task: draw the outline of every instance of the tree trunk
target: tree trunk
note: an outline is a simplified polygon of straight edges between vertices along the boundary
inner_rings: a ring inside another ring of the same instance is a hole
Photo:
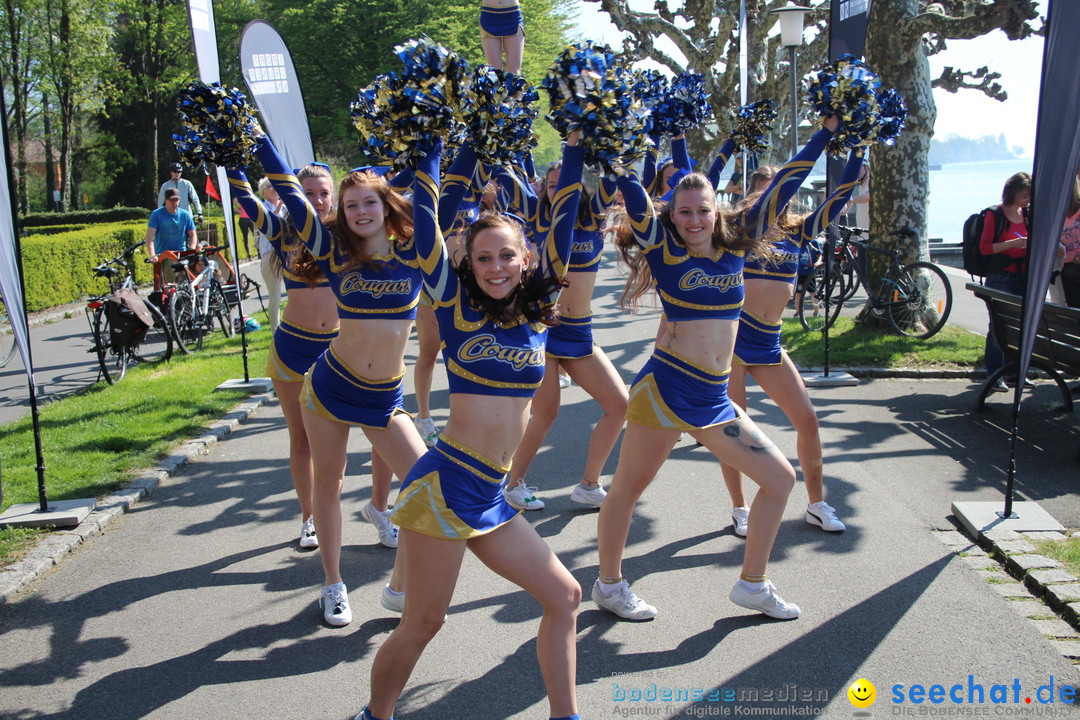
[[[51,119],[51,110],[48,95],[43,92],[41,96],[43,121],[44,125],[44,153],[46,208],[50,211],[58,211],[58,204],[54,199],[54,193],[56,189],[55,176],[55,168],[53,158]]]
[[[907,124],[893,146],[874,146],[871,154],[873,171],[871,176],[870,245],[898,252],[905,263],[929,258],[926,236],[926,216],[929,182],[928,154],[936,117],[929,63],[919,34],[911,33],[907,25],[918,11],[918,0],[892,0],[872,3],[866,41],[866,62],[880,77],[884,87],[899,90],[908,106]],[[871,288],[879,287],[881,276],[888,266],[888,257],[874,253],[869,266]],[[907,240],[890,237],[888,233],[904,227],[916,230],[916,236]],[[865,308],[858,318],[859,323],[873,317]],[[875,323],[886,324],[879,318],[872,318]]]

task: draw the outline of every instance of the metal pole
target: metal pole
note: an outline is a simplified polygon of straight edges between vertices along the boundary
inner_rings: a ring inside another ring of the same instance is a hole
[[[797,102],[798,96],[797,92],[796,71],[796,46],[793,45],[789,47],[789,60],[791,91],[791,107],[792,121],[791,144],[791,157],[794,157],[798,152],[799,147],[797,129],[798,125],[797,106]]]

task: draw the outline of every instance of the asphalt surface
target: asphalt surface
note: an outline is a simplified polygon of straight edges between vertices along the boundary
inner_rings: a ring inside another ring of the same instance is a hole
[[[861,677],[878,688],[872,717],[942,714],[1080,716],[1060,699],[1061,686],[1080,683],[1080,676],[1038,623],[1023,618],[984,569],[994,561],[958,555],[944,540],[956,537],[950,502],[1002,500],[1009,457],[1007,400],[996,395],[987,414],[973,413],[978,384],[967,380],[882,379],[811,391],[822,425],[828,499],[849,528],[831,535],[804,522],[805,492],[800,483],[792,493],[768,571],[783,596],[803,608],[798,621],[774,621],[733,605],[726,596],[738,576],[744,542],[732,532],[727,498],[715,459],[688,439],[681,441],[637,507],[623,568],[635,591],[661,611],[651,623],[628,623],[596,609],[587,596],[596,575],[596,513],[570,503],[568,494],[579,475],[596,406],[577,386],[565,390],[562,413],[527,477],[548,506],[527,516],[586,591],[578,623],[578,699],[582,717],[854,716],[846,689]],[[0,611],[0,718],[352,718],[366,702],[371,658],[397,621],[377,603],[394,558],[358,513],[370,496],[368,444],[354,432],[343,500],[345,522],[342,567],[355,619],[343,630],[324,626],[315,601],[323,577],[317,556],[295,547],[300,520],[287,469],[287,432],[278,405],[271,398],[223,440],[161,481],[156,491]],[[445,625],[423,656],[397,708],[399,718],[548,718],[548,708],[534,653],[539,604],[468,556]],[[1059,399],[1052,384],[1042,381],[1022,405],[1016,463],[1016,498],[1036,500],[1067,528],[1080,528],[1076,458],[1080,437],[1075,418],[1051,411]],[[596,337],[628,383],[650,353],[657,315],[624,316],[616,308],[621,281],[609,264],[597,288]],[[795,457],[795,435],[771,401],[752,388],[750,412],[788,457]],[[956,690],[963,703],[913,703],[907,696],[914,685]],[[437,423],[445,419],[446,381],[438,371],[432,400]],[[1054,684],[1055,703],[1042,704],[1038,688]]]

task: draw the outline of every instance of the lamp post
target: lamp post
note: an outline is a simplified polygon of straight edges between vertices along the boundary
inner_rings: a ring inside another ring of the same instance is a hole
[[[779,20],[781,32],[781,43],[789,52],[789,63],[791,87],[791,113],[792,117],[791,134],[791,157],[797,154],[799,145],[797,134],[798,119],[796,110],[798,102],[796,75],[796,49],[802,45],[805,15],[811,8],[797,5],[789,0],[788,5],[771,11],[779,16]]]

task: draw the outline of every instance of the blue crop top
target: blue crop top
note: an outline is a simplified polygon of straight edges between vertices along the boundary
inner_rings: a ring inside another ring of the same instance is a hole
[[[773,280],[795,284],[797,278],[800,253],[805,243],[811,240],[836,219],[857,184],[857,180],[863,161],[862,149],[853,149],[835,192],[816,208],[814,212],[805,217],[798,232],[789,234],[773,242],[770,255],[748,258],[745,263],[744,274],[746,278]]]
[[[269,178],[291,214],[300,236],[306,244],[317,264],[326,276],[337,301],[339,319],[415,319],[422,280],[413,240],[391,242],[391,254],[371,256],[372,266],[350,266],[350,259],[340,250],[337,239],[325,226],[307,200],[299,183],[266,137],[256,145],[256,152]]]
[[[448,259],[438,222],[438,185],[439,150],[421,159],[414,184],[414,222],[417,251],[427,293],[432,298],[442,340],[443,359],[447,369],[450,393],[526,397],[533,396],[544,375],[547,327],[541,323],[531,323],[523,316],[513,325],[505,326],[494,322],[472,305]],[[578,147],[564,149],[564,167],[555,203],[556,222],[543,248],[536,274],[537,278],[565,277],[572,227],[580,195],[583,151]],[[541,304],[552,305],[559,299],[556,288]]]
[[[303,242],[297,234],[289,231],[287,223],[272,213],[267,212],[265,205],[255,197],[244,173],[238,170],[227,170],[229,182],[239,203],[253,223],[257,231],[266,237],[280,260],[286,290],[305,289],[313,287],[292,272],[291,266],[298,252],[303,246]],[[315,287],[328,286],[328,280],[321,274],[315,282]]]
[[[689,250],[662,224],[654,212],[651,200],[636,177],[620,176],[618,181],[636,241],[640,245],[657,288],[664,311],[669,320],[678,321],[705,319],[738,319],[744,298],[743,271],[745,252],[719,248],[715,258],[704,256]],[[769,187],[742,218],[757,238],[761,237],[778,216],[777,208],[783,208],[796,192],[833,133],[824,129],[816,133],[799,154],[780,170]]]
[[[568,265],[568,272],[598,272],[603,249],[603,237],[602,226],[607,210],[615,201],[617,190],[615,180],[602,177],[598,190],[593,194],[587,218],[576,220]],[[543,243],[551,228],[551,208],[542,204],[530,185],[509,169],[504,167],[496,169],[495,174],[510,212],[518,214],[526,223],[526,231],[533,246],[538,246]]]

